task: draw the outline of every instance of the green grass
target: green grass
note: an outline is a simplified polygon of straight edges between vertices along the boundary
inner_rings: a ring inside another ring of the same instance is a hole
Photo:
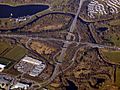
[[[0,64],[8,65],[11,61],[7,60],[9,59],[1,58],[0,56]]]
[[[0,42],[0,54],[7,49],[11,47],[10,46],[8,43],[4,42]]]
[[[19,46],[15,46],[15,47],[3,56],[6,58],[7,58],[17,61],[21,59],[26,53],[26,50],[23,48]]]
[[[9,69],[9,67],[10,67],[16,62],[10,62],[5,68],[5,69]]]
[[[111,35],[110,41],[112,41],[116,46],[120,46],[120,39],[119,40],[117,39],[118,37],[115,34],[114,35]],[[119,38],[120,38],[120,37]]]
[[[112,26],[116,26],[120,25],[120,19],[116,19],[118,20],[113,20],[108,23]]]
[[[11,47],[9,43],[6,42],[0,42],[0,57],[5,57],[5,58],[11,59],[11,60],[20,60],[26,54],[26,50],[23,48],[17,45],[15,46],[13,44]],[[5,52],[3,55],[3,52]],[[10,49],[8,50],[8,49]],[[7,51],[6,50],[7,50]],[[6,51],[6,52],[5,52]]]
[[[15,63],[16,62],[14,62],[11,60],[6,58],[0,57],[0,64],[6,65],[5,69],[7,69]]]
[[[13,65],[16,61],[19,61],[23,56],[24,58],[25,53],[26,55],[26,50],[23,48],[17,45],[10,45],[9,43],[5,42],[0,42],[0,64],[8,65],[5,67],[7,69]]]
[[[6,2],[4,3],[0,3],[0,4],[13,6],[20,5],[18,3],[12,2]]]
[[[119,63],[120,61],[120,51],[103,51],[103,53],[104,57],[111,61],[115,63]]]
[[[120,88],[120,68],[117,68],[116,73],[116,82],[115,82],[117,86],[119,86]]]

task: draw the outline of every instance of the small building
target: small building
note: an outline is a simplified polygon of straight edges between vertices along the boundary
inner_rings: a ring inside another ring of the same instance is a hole
[[[19,83],[18,81],[18,83],[14,85],[9,89],[18,89],[18,88],[26,90],[30,87],[29,84]]]
[[[1,64],[0,65],[0,72],[2,72],[6,66],[7,65]]]
[[[5,89],[6,88],[8,83],[10,82],[6,80],[2,77],[0,79],[0,88]]]
[[[29,75],[34,77],[39,75],[45,68],[45,64],[40,63],[42,64],[35,66],[31,72],[30,71]]]
[[[36,65],[39,65],[43,62],[41,61],[40,61],[31,57],[25,56],[22,60],[22,61]]]

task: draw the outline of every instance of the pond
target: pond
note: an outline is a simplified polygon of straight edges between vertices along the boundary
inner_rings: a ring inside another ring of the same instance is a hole
[[[105,79],[101,78],[95,78],[96,82],[93,86],[92,84],[89,80],[88,82],[91,87],[97,89],[99,89],[99,87],[104,81],[105,83]]]
[[[97,29],[99,30],[98,31],[102,32],[108,30],[108,28],[106,27],[101,27]]]
[[[13,6],[5,5],[0,4],[0,18],[10,18],[8,17],[15,18],[27,16],[30,16],[42,11],[47,9],[50,7],[47,5],[41,5],[35,4],[31,5],[33,4],[25,5],[14,6],[16,7]]]
[[[66,86],[66,90],[78,90],[78,88],[72,81],[68,80],[67,81],[69,85],[70,86]]]

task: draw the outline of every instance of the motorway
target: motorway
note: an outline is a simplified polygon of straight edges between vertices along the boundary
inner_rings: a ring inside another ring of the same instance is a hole
[[[56,63],[54,71],[51,77],[49,78],[51,79],[49,79],[42,84],[45,85],[45,86],[52,82],[57,76],[59,72],[60,74],[60,71],[59,70],[62,65],[63,59],[64,61],[65,54],[68,48],[69,44],[70,43],[64,43],[63,47],[60,54],[58,61],[58,63]],[[79,7],[76,14],[74,19],[73,20],[72,24],[71,24],[69,32],[72,33],[74,32],[77,21],[77,19],[79,16],[80,11],[83,3],[84,1],[85,0],[80,0]],[[71,39],[71,35],[69,33],[66,37],[66,40],[70,40]],[[59,62],[60,62],[60,63],[59,64]]]

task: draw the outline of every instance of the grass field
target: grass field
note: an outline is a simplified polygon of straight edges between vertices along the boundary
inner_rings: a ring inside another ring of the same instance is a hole
[[[0,64],[8,65],[11,61],[7,60],[9,59],[1,58],[0,56]]]
[[[112,62],[116,63],[120,63],[120,51],[112,51],[106,50],[102,50],[102,52],[105,58],[111,61]]]
[[[0,42],[0,54],[4,51],[9,48],[11,48],[9,44],[5,42]]]
[[[0,42],[0,63],[3,64],[7,65],[6,68],[8,68],[14,64],[14,63],[18,61],[23,57],[25,56],[26,52],[26,50],[20,46],[18,45],[10,45],[9,43],[5,42]]]
[[[111,37],[110,41],[112,41],[116,46],[120,46],[120,39],[117,38],[120,38],[120,37],[118,37],[115,35],[111,35]],[[118,33],[118,35],[119,35],[119,34]]]
[[[108,23],[112,26],[116,26],[120,25],[120,19],[116,19],[118,20],[113,20]]]
[[[120,87],[120,68],[117,68],[116,73],[116,85]]]
[[[6,65],[5,69],[7,69],[12,65],[15,63],[11,60],[6,58],[0,57],[0,64]]]
[[[7,58],[17,61],[22,58],[25,54],[26,50],[25,52],[25,48],[24,50],[23,48],[19,46],[15,46],[14,48],[9,51],[9,52],[4,55],[5,58]]]

